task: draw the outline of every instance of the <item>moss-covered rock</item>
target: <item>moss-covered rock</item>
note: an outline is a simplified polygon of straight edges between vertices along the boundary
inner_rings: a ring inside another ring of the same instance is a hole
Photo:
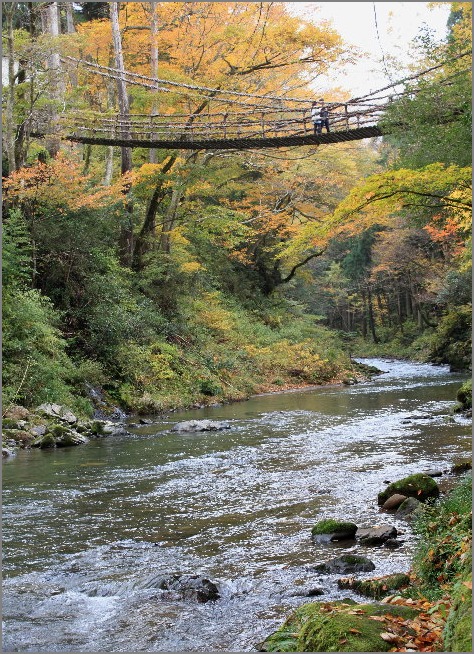
[[[32,441],[31,444],[32,447],[36,447],[41,449],[52,448],[56,447],[56,439],[52,433],[48,432],[46,434],[39,436]]]
[[[357,529],[357,525],[350,522],[344,522],[331,519],[326,519],[316,523],[312,529],[311,533],[313,540],[328,540],[332,541],[350,539],[354,539]]]
[[[435,481],[429,476],[423,473],[417,473],[390,484],[382,491],[378,495],[378,504],[383,505],[389,497],[395,494],[405,495],[407,497],[413,497],[423,502],[431,498],[437,498],[439,495],[439,488]]]
[[[404,573],[397,573],[365,580],[359,580],[352,577],[339,579],[338,584],[339,588],[352,590],[362,595],[376,599],[379,599],[390,594],[396,590],[407,587],[410,583],[410,579],[408,575]]]
[[[402,606],[375,604],[354,604],[346,600],[339,602],[306,604],[298,608],[277,631],[264,641],[259,647],[260,651],[297,652],[382,652],[390,650],[393,644],[383,639],[381,635],[387,628],[383,621],[372,619],[373,615],[379,617],[389,613],[407,619],[415,617],[417,613],[415,610]]]
[[[457,393],[457,399],[461,406],[459,410],[467,410],[472,408],[472,380],[469,380],[463,384]]]

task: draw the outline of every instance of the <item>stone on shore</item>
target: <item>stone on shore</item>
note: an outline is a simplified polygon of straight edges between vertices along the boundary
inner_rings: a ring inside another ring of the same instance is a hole
[[[396,493],[387,499],[382,506],[382,510],[393,510],[398,508],[402,502],[403,502],[408,498],[404,495]]]
[[[413,497],[409,497],[403,502],[397,510],[395,514],[396,518],[403,518],[408,521],[413,520],[419,513],[422,509],[423,505],[420,501]]]
[[[404,495],[407,497],[413,497],[422,502],[432,498],[437,498],[439,495],[439,488],[435,481],[429,476],[423,473],[417,473],[390,484],[382,491],[378,495],[378,504],[382,505],[392,496],[396,494]]]

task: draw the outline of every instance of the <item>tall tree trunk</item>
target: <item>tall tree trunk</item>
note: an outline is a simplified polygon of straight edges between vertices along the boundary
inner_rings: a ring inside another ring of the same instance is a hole
[[[15,101],[15,72],[14,68],[15,60],[13,30],[13,18],[17,3],[11,2],[4,5],[7,27],[7,45],[8,67],[8,89],[6,101],[6,145],[9,175],[17,169],[15,153],[15,132],[14,113],[13,113]]]
[[[114,146],[108,146],[106,150],[105,159],[105,165],[103,183],[106,186],[110,186],[113,176],[113,166],[114,150]],[[107,80],[106,84],[107,86],[107,108],[109,109],[114,106],[114,86],[111,80]],[[113,62],[109,62],[109,66],[111,66]]]
[[[378,343],[379,341],[376,332],[375,328],[375,324],[373,310],[372,296],[371,293],[370,286],[368,286],[367,289],[368,316],[369,321],[369,325],[372,335],[374,343]]]
[[[150,34],[151,40],[151,78],[158,78],[159,51],[158,44],[158,35],[159,31],[158,26],[158,19],[157,2],[150,2],[151,8]],[[156,97],[157,91],[153,91],[153,100],[151,110],[151,116],[158,115],[159,111],[158,101]],[[149,156],[150,163],[157,163],[157,156],[158,152],[157,149],[150,149]],[[152,138],[154,136],[152,132]]]
[[[119,21],[119,2],[110,2],[110,13],[115,62],[115,66],[120,72],[119,76],[120,78],[117,82],[117,87],[120,117],[123,123],[129,120],[129,102],[124,73],[125,69],[124,64],[122,42]],[[132,169],[131,154],[131,148],[127,147],[121,147],[122,169],[122,175],[128,172]],[[129,128],[125,126],[122,138],[128,140],[130,137]]]
[[[129,103],[124,72],[125,71],[122,44],[119,21],[119,2],[110,2],[110,14],[115,61],[115,67],[120,71],[119,75],[120,79],[117,82],[117,88],[120,117],[123,125],[125,123],[121,137],[127,140],[130,138],[129,128],[126,123],[129,119]],[[133,208],[130,200],[127,204],[127,219],[121,228],[119,245],[120,249],[121,260],[124,265],[130,265],[133,251],[133,231],[132,214]],[[123,176],[132,169],[131,147],[121,147],[121,172]]]
[[[183,196],[184,190],[181,186],[177,186],[173,190],[169,206],[163,224],[159,247],[162,251],[168,254],[170,253],[170,233],[174,226],[179,203]]]
[[[46,140],[46,147],[51,157],[55,157],[59,151],[60,147],[60,140],[58,134],[58,106],[63,98],[65,89],[64,82],[61,73],[61,67],[60,56],[58,52],[53,52],[48,58],[48,65],[50,81],[50,95],[52,102],[50,113],[50,121],[52,129],[52,133]],[[57,2],[52,2],[47,4],[44,10],[44,16],[47,33],[54,38],[59,36],[60,32],[60,27]]]
[[[66,25],[67,33],[70,34],[76,33],[73,16],[73,3],[71,2],[66,2],[64,4],[66,12]]]

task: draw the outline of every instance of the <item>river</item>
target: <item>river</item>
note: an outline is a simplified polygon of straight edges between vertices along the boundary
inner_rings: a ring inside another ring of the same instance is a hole
[[[175,414],[133,431],[133,435],[99,439],[75,448],[23,451],[3,462],[3,652],[250,651],[282,622],[291,609],[306,601],[352,596],[349,591],[339,591],[332,576],[318,576],[310,567],[349,550],[364,554],[376,564],[376,571],[361,577],[408,570],[414,541],[407,524],[380,512],[375,498],[385,483],[416,472],[448,469],[455,460],[471,455],[470,422],[450,415],[457,389],[466,378],[441,366],[371,359],[364,361],[384,371],[370,382],[347,387],[333,386],[258,396],[244,402]],[[404,543],[400,549],[360,548],[353,544],[313,545],[309,534],[315,521],[336,516],[366,527],[386,521],[396,526]],[[171,573],[203,575],[219,584],[221,598],[204,604],[157,589],[158,579]],[[169,432],[174,423],[190,418],[226,420],[232,428],[218,432],[183,434]],[[309,599],[296,594],[320,586],[325,595]]]

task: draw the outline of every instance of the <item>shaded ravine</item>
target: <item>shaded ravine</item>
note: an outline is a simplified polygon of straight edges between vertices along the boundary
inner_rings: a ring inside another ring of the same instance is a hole
[[[456,391],[465,377],[427,364],[368,360],[386,372],[369,383],[348,387],[329,387],[255,397],[246,402],[173,415],[171,419],[133,430],[134,435],[101,439],[81,447],[43,451],[23,451],[3,464],[4,528],[3,651],[248,651],[279,625],[291,609],[309,599],[297,594],[322,586],[325,599],[351,595],[336,588],[335,577],[315,575],[310,566],[356,548],[352,545],[313,545],[309,536],[313,523],[325,517],[342,517],[366,527],[386,520],[399,528],[404,545],[401,549],[365,548],[362,552],[376,563],[375,575],[408,569],[413,541],[407,524],[380,513],[375,497],[386,481],[424,470],[445,469],[471,451],[469,422],[450,415]],[[218,582],[222,598],[202,605],[158,589],[160,577],[173,572],[204,575]],[[230,422],[230,430],[192,434],[170,433],[173,423],[190,418],[210,418]]]

